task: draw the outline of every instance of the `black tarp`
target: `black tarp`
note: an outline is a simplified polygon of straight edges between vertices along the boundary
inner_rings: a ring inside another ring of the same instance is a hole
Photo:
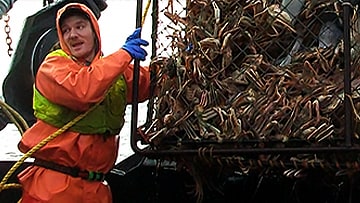
[[[2,16],[10,10],[13,6],[13,4],[18,0],[0,0],[0,20]]]

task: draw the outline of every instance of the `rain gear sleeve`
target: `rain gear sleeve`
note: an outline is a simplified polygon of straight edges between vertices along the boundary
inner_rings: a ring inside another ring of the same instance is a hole
[[[58,11],[56,22],[61,50],[49,53],[40,67],[36,76],[35,87],[41,95],[54,104],[61,106],[79,114],[86,111],[96,103],[103,100],[107,92],[121,75],[124,80],[127,90],[126,98],[123,98],[125,104],[131,102],[132,98],[133,67],[131,63],[132,58],[125,50],[121,49],[105,57],[101,57],[101,44],[99,28],[96,18],[90,10],[82,4],[76,3],[71,3]],[[112,202],[111,190],[105,181],[90,181],[38,166],[32,165],[20,173],[18,177],[23,189],[22,203],[57,203],[70,202],[105,203]],[[69,167],[76,167],[82,170],[95,171],[103,173],[109,172],[115,164],[118,155],[119,139],[117,134],[105,137],[101,134],[89,134],[68,130],[61,134],[34,153],[32,157],[49,161]],[[59,25],[59,20],[64,11],[70,8],[76,8],[80,9],[88,14],[98,41],[97,53],[90,65],[81,65],[74,60],[62,36]],[[39,118],[36,123],[24,133],[18,147],[20,151],[25,153],[44,139],[59,129]],[[144,101],[149,98],[150,75],[147,67],[141,67],[139,81],[139,102]],[[114,105],[118,104],[114,100]]]

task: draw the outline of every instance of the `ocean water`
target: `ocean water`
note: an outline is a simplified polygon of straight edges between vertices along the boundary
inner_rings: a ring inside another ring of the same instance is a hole
[[[10,123],[4,129],[0,131],[0,140],[1,138],[0,147],[0,160],[7,160],[16,161],[20,159],[23,155],[17,148],[18,143],[21,138],[21,134],[17,128],[14,124]],[[118,163],[130,156],[134,153],[130,145],[131,137],[130,133],[131,127],[131,106],[129,105],[126,110],[125,123],[123,128],[120,133],[120,141],[119,154],[117,159],[117,163]],[[138,113],[139,111],[138,120],[138,126],[145,123],[146,119],[147,103],[145,102],[138,105]],[[25,161],[32,161],[32,159],[30,158]]]

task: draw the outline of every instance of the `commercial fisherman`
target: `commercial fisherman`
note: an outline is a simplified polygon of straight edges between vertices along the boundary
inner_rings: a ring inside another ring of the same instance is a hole
[[[96,104],[96,107],[68,130],[57,136],[33,154],[35,160],[33,164],[20,173],[18,177],[23,189],[21,203],[112,203],[112,195],[109,186],[104,179],[104,175],[111,170],[117,159],[119,143],[119,133],[124,123],[125,106],[132,101],[133,66],[131,62],[135,59],[144,61],[147,54],[143,47],[148,45],[148,42],[140,38],[140,28],[127,38],[125,44],[117,51],[107,56],[102,56],[99,26],[96,18],[90,9],[81,3],[71,3],[58,10],[56,21],[56,25],[59,42],[61,48],[51,52],[47,55],[37,72],[34,90],[34,113],[38,121],[25,132],[18,146],[21,152],[25,153],[79,115],[87,111]],[[138,101],[142,102],[149,98],[150,72],[148,67],[140,67]]]

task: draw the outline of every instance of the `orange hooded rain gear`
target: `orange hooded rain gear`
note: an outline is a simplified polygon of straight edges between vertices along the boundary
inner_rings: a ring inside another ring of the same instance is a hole
[[[97,19],[89,9],[82,4],[72,2],[57,12],[56,24],[60,45],[64,52],[71,55],[63,39],[59,23],[60,17],[65,10],[71,7],[80,9],[88,14],[97,37],[98,47],[95,59],[87,66],[80,64],[68,57],[52,55],[48,55],[40,67],[36,76],[35,86],[42,95],[52,102],[80,112],[88,110],[90,106],[102,100],[109,88],[119,75],[123,75],[127,84],[127,102],[131,101],[133,71],[132,58],[127,52],[121,49],[106,57],[101,57],[101,44],[100,33]],[[29,167],[18,175],[19,180],[23,187],[22,203],[65,203],[108,203],[112,202],[111,191],[105,181],[89,181],[59,172],[33,165]],[[49,161],[69,167],[77,167],[82,170],[95,171],[106,173],[112,169],[117,159],[119,143],[118,135],[108,136],[105,140],[103,135],[86,135],[70,131],[66,131],[34,153],[33,157]],[[19,144],[20,151],[25,153],[44,139],[59,129],[38,119],[36,123],[25,132]],[[139,101],[141,102],[147,99],[149,95],[150,75],[147,67],[142,67],[140,71],[139,90]]]

